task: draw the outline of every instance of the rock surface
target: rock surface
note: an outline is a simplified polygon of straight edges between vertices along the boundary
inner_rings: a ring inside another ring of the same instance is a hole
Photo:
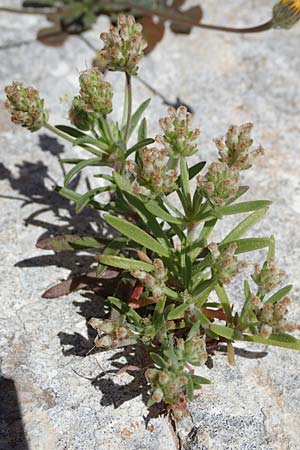
[[[179,427],[179,442],[165,418],[154,418],[145,426],[146,409],[144,405],[141,380],[127,375],[102,374],[125,362],[123,354],[117,359],[113,353],[96,353],[83,358],[92,346],[92,337],[86,326],[86,318],[104,313],[101,300],[85,293],[54,300],[43,300],[40,295],[49,286],[73,273],[80,273],[92,263],[88,256],[58,256],[34,248],[37,238],[53,233],[62,234],[77,228],[83,232],[101,225],[92,213],[76,217],[71,206],[52,192],[52,185],[64,178],[57,158],[62,155],[73,155],[78,151],[56,140],[47,133],[31,134],[10,124],[7,113],[1,109],[0,125],[2,161],[0,167],[1,211],[0,223],[1,273],[0,329],[1,381],[0,406],[0,450],[49,450],[174,450],[180,447],[185,450],[300,450],[300,357],[296,352],[270,348],[266,357],[257,359],[246,351],[265,351],[262,347],[240,346],[236,368],[228,367],[225,356],[218,354],[214,359],[214,370],[203,369],[203,375],[212,378],[213,384],[205,388],[190,406],[190,415]],[[256,126],[256,140],[266,145],[266,154],[246,176],[245,180],[251,188],[249,198],[268,198],[274,203],[266,218],[255,229],[265,237],[273,233],[277,236],[277,253],[291,280],[295,282],[294,297],[299,299],[300,241],[300,121],[299,46],[300,26],[289,32],[273,31],[255,35],[235,35],[195,30],[188,36],[175,36],[168,31],[163,41],[151,55],[142,61],[140,75],[174,102],[177,95],[193,108],[203,131],[200,143],[199,158],[212,160],[216,154],[211,139],[225,132],[227,124],[253,121]],[[2,87],[14,79],[38,87],[50,110],[52,123],[66,122],[67,106],[63,103],[57,106],[59,98],[69,94],[70,98],[77,92],[77,73],[91,63],[93,53],[79,37],[71,37],[63,47],[51,48],[34,41],[36,30],[47,22],[35,16],[19,16],[0,13],[1,44],[1,60],[0,73],[1,87],[0,98],[4,99]],[[204,2],[206,23],[228,23],[240,26],[267,20],[274,2],[270,0],[229,0],[225,2]],[[165,105],[155,96],[149,109],[150,131],[158,132],[157,119],[165,114]],[[123,80],[112,74],[115,89],[116,113],[120,113]],[[99,46],[98,35],[108,24],[102,19],[86,36],[94,45]],[[150,95],[147,89],[136,80],[135,103]],[[300,304],[298,299],[290,311],[294,319],[300,318]],[[18,6],[18,1],[2,0],[1,5]],[[26,45],[10,45],[22,40],[33,41]]]

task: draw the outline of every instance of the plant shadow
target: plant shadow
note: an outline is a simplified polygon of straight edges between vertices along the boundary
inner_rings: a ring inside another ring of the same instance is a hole
[[[18,196],[6,196],[19,200],[22,208],[32,205],[38,206],[24,221],[25,225],[38,227],[44,229],[38,240],[68,234],[74,234],[85,236],[108,237],[111,232],[96,210],[86,208],[82,213],[77,214],[71,202],[52,189],[51,185],[56,184],[50,174],[47,166],[41,161],[34,162],[24,161],[17,165],[18,172],[15,176],[4,164],[0,163],[0,179],[7,180],[11,188]],[[102,393],[101,405],[105,406],[112,405],[117,408],[127,401],[140,396],[146,401],[148,392],[144,371],[149,363],[143,349],[139,347],[138,349],[126,348],[118,352],[111,357],[111,370],[107,371],[102,370],[99,374],[90,380],[92,385]],[[115,280],[103,280],[99,281],[94,279],[93,288],[88,284],[82,288],[81,299],[73,300],[73,305],[78,308],[77,313],[86,319],[87,330],[87,337],[75,332],[67,333],[62,331],[58,333],[63,355],[67,357],[71,356],[84,357],[91,353],[101,352],[94,348],[95,330],[87,324],[91,316],[106,320],[109,316],[109,306],[105,299],[115,288]],[[83,273],[88,274],[92,270],[95,259],[93,252],[79,255],[75,252],[54,252],[54,253],[21,260],[15,265],[21,268],[54,266],[69,269],[69,279]],[[63,146],[55,139],[41,134],[40,139],[40,147],[58,159],[63,152]],[[162,408],[158,405],[151,408],[147,420],[157,416],[163,412]],[[130,382],[126,384],[117,376],[127,371],[132,378]],[[255,358],[263,356],[252,352],[240,351],[240,356]],[[76,176],[70,185],[70,189],[76,190],[80,181],[80,176]],[[51,212],[51,219],[46,220],[41,217]]]

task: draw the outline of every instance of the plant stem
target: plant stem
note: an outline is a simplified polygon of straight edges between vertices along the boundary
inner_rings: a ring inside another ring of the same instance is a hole
[[[189,18],[185,14],[169,13],[168,11],[160,9],[149,9],[145,7],[129,2],[121,2],[119,3],[140,11],[145,15],[150,16],[158,16],[167,20],[177,23],[190,25],[191,27],[195,27],[205,29],[225,32],[238,33],[252,33],[265,31],[271,29],[273,25],[272,19],[260,25],[254,27],[242,28],[238,28],[230,27],[199,23]]]
[[[66,140],[74,145],[75,145],[76,139],[74,139],[48,123],[45,123],[44,126],[45,128],[54,133],[58,136]],[[90,152],[95,155],[99,157],[101,154],[102,153],[92,147],[89,146],[85,144],[86,145],[80,145],[79,143],[79,146]]]
[[[4,12],[16,14],[35,15],[40,15],[47,16],[50,14],[54,14],[63,15],[75,13],[83,11],[83,7],[78,5],[77,6],[61,8],[40,8],[28,9],[26,8],[22,9],[6,7],[0,7],[0,12]]]
[[[125,74],[126,76],[126,86],[128,103],[127,110],[127,120],[125,133],[124,138],[125,142],[127,143],[129,136],[130,127],[131,123],[132,105],[132,90],[131,79],[131,75],[126,72]]]
[[[46,128],[60,137],[74,144],[75,140],[55,127],[48,123],[45,123],[44,126]]]

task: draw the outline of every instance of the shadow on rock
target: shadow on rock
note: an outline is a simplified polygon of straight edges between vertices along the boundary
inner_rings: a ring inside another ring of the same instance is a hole
[[[2,377],[0,373],[0,424],[1,422],[0,431],[0,446],[1,450],[29,450],[29,447],[26,438],[23,425],[21,410],[18,399],[17,391],[13,380]]]

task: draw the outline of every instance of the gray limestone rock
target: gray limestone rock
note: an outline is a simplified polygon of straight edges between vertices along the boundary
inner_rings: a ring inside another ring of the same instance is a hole
[[[34,248],[37,239],[50,233],[63,234],[79,226],[82,232],[102,228],[99,220],[91,211],[76,217],[71,206],[52,191],[53,184],[64,179],[57,157],[81,154],[78,150],[57,140],[44,131],[34,135],[10,124],[7,112],[0,110],[0,141],[1,147],[0,180],[1,199],[0,238],[1,257],[0,346],[2,381],[0,423],[0,449],[37,450],[175,450],[180,447],[185,450],[300,450],[300,357],[298,353],[282,349],[266,348],[240,344],[235,368],[228,367],[225,355],[215,355],[213,370],[203,369],[202,374],[212,379],[212,385],[205,387],[190,405],[190,415],[178,426],[179,441],[165,417],[154,418],[146,425],[147,410],[144,404],[141,379],[127,374],[116,376],[110,372],[124,357],[110,352],[85,355],[92,346],[92,336],[86,326],[86,318],[105,314],[102,298],[80,293],[50,301],[40,298],[43,290],[74,273],[80,273],[92,262],[87,255],[57,255]],[[140,75],[175,102],[177,96],[193,107],[196,116],[195,121],[202,129],[198,158],[212,160],[217,154],[211,139],[223,133],[230,123],[255,122],[256,139],[266,146],[266,154],[244,178],[251,188],[248,198],[272,199],[273,205],[267,216],[254,230],[265,236],[277,235],[277,253],[295,286],[291,315],[299,321],[300,219],[300,83],[299,25],[289,32],[272,31],[255,35],[234,35],[195,30],[188,36],[180,36],[167,32],[163,41],[151,55],[142,61]],[[77,37],[71,37],[63,47],[51,48],[34,41],[36,30],[47,21],[34,16],[19,16],[0,13],[1,46],[32,39],[31,43],[0,50],[0,99],[4,100],[3,87],[14,79],[38,87],[49,108],[52,123],[66,123],[68,105],[57,100],[67,94],[71,98],[77,91],[77,73],[91,63],[93,52]],[[204,2],[206,22],[247,25],[268,19],[273,2],[269,0],[229,0],[225,2]],[[155,96],[149,110],[150,133],[158,131],[157,118],[165,115],[165,105]],[[111,74],[115,92],[115,114],[120,114],[123,82],[117,74]],[[108,20],[102,18],[86,36],[95,46],[100,47],[99,32],[107,26]],[[147,88],[135,81],[135,105],[150,95]],[[6,0],[0,4],[18,6],[20,2]],[[239,288],[232,291],[238,302]]]

